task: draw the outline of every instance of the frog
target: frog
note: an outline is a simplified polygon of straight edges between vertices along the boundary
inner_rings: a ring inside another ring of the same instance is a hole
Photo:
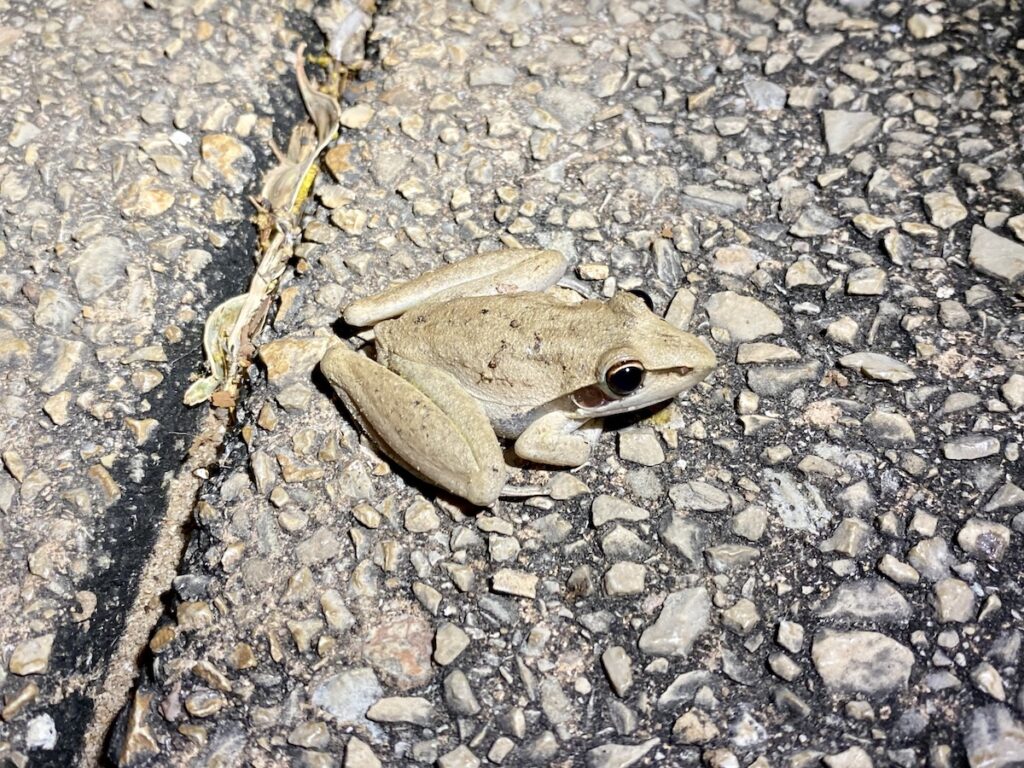
[[[518,248],[477,253],[353,302],[343,309],[342,318],[349,327],[372,329],[373,357],[338,340],[321,359],[319,369],[359,426],[386,456],[420,479],[480,507],[492,507],[506,491],[509,471],[499,439],[510,439],[515,456],[526,462],[550,467],[577,468],[587,463],[606,417],[635,411],[669,401],[705,379],[717,365],[715,354],[705,341],[658,316],[640,296],[621,290],[606,300],[584,297],[558,285],[568,269],[568,259],[558,250]]]

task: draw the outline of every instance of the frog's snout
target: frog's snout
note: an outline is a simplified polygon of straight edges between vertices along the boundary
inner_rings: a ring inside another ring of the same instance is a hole
[[[673,363],[664,367],[670,370],[674,370],[679,374],[687,378],[690,386],[702,380],[716,367],[718,362],[715,354],[708,344],[698,337],[690,333],[682,331],[676,331],[676,349]]]
[[[717,366],[717,358],[713,350],[704,342],[698,338],[694,337],[695,341],[695,349],[697,353],[695,356],[696,364],[692,366],[695,371],[703,372],[702,378]]]

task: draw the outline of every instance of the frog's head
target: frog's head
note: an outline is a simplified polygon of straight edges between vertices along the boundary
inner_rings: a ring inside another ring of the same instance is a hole
[[[580,417],[600,417],[633,411],[672,399],[704,379],[713,369],[717,362],[714,352],[699,338],[677,328],[650,311],[641,298],[629,293],[619,293],[607,303],[615,322],[613,328],[604,330],[605,346],[598,357],[595,383],[577,390],[569,396]]]

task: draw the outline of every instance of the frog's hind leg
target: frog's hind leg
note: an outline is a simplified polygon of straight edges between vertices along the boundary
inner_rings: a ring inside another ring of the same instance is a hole
[[[401,375],[339,344],[328,352],[320,364],[322,371],[363,428],[386,453],[414,474],[475,504],[488,507],[497,500],[508,474],[499,443],[481,406],[450,375],[431,367],[392,358],[391,363]]]
[[[381,293],[352,303],[344,311],[345,322],[353,326],[365,327],[399,315],[416,306],[459,298],[525,292],[543,291],[557,283],[566,270],[567,260],[559,251],[531,249],[503,249],[470,256],[463,260],[425,273],[407,282],[395,285]]]

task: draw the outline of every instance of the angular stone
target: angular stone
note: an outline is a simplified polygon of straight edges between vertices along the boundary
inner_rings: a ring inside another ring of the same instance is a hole
[[[798,351],[780,345],[763,342],[742,343],[737,350],[736,359],[737,364],[772,363],[792,362],[801,359]]]
[[[716,677],[706,670],[698,669],[679,674],[660,696],[657,701],[657,708],[662,711],[674,710],[681,704],[691,703],[698,691],[705,687],[713,687]]]
[[[967,211],[953,190],[944,190],[926,194],[923,199],[929,214],[929,220],[933,225],[942,229],[949,229],[967,217]]]
[[[435,715],[434,705],[427,699],[420,697],[386,697],[375,702],[366,712],[367,719],[377,722],[390,723],[408,723],[425,727],[430,725]]]
[[[707,302],[706,307],[711,325],[728,331],[731,342],[743,342],[752,341],[763,336],[781,334],[783,330],[782,320],[775,312],[758,300],[729,291],[713,294]]]
[[[830,538],[823,542],[819,547],[824,552],[837,552],[848,557],[857,557],[865,550],[869,543],[872,535],[870,526],[864,521],[858,518],[847,517],[842,520]]]
[[[624,460],[646,466],[655,466],[665,462],[665,454],[661,444],[653,429],[645,428],[635,428],[619,432],[619,456]]]
[[[839,359],[839,364],[846,368],[858,370],[869,378],[895,383],[915,379],[916,375],[908,365],[902,362],[883,354],[868,352],[859,352],[847,355]]]
[[[825,138],[829,154],[843,154],[851,148],[862,145],[870,140],[878,130],[881,125],[881,118],[869,112],[855,112],[839,110],[824,110],[823,119]]]
[[[599,528],[606,523],[615,520],[622,520],[635,522],[648,519],[651,515],[647,510],[611,495],[603,494],[596,497],[592,504],[591,511],[592,523],[595,528]]]
[[[650,546],[633,531],[617,525],[601,538],[601,548],[606,558],[613,561],[622,560],[630,560],[639,561],[644,559],[649,554]]]
[[[51,750],[55,747],[57,739],[56,723],[51,715],[43,713],[32,718],[27,724],[25,730],[25,746],[28,751],[41,750]]]
[[[763,259],[763,255],[749,248],[741,246],[729,246],[716,249],[713,258],[713,266],[716,271],[740,277],[747,277],[755,271],[759,262]]]
[[[641,594],[644,590],[646,575],[646,569],[644,565],[634,562],[625,561],[614,563],[606,572],[604,578],[604,591],[610,597],[615,597]]]
[[[436,632],[435,641],[434,659],[440,666],[446,666],[455,661],[470,644],[470,638],[462,628],[455,624],[449,622],[441,625]]]
[[[545,88],[538,96],[538,103],[559,122],[567,133],[574,134],[584,129],[589,125],[599,109],[600,104],[588,94],[580,90],[567,88],[559,86]]]
[[[705,549],[704,554],[709,567],[716,573],[726,573],[741,568],[747,567],[760,557],[760,549],[740,544],[723,544]]]
[[[255,156],[250,148],[229,133],[206,134],[201,140],[201,155],[204,161],[214,172],[215,176],[234,192],[241,192],[249,181],[253,173],[255,165]]]
[[[822,364],[816,360],[811,360],[795,365],[767,365],[751,367],[747,372],[747,384],[752,391],[759,395],[769,397],[779,397],[787,395],[804,382],[812,382],[818,380],[821,374]]]
[[[988,562],[1000,562],[1006,553],[1010,543],[1011,533],[1010,529],[1003,525],[995,522],[972,517],[967,522],[961,529],[957,536],[957,543],[974,558]]]
[[[730,525],[730,531],[750,541],[756,541],[760,539],[766,529],[769,513],[765,507],[756,504],[752,504],[733,516]]]
[[[892,624],[903,624],[910,620],[911,610],[909,602],[897,589],[887,582],[874,578],[841,584],[818,612],[819,617],[846,623],[864,622],[881,625]]]
[[[67,294],[50,289],[44,289],[39,295],[33,318],[35,325],[48,330],[56,334],[67,334],[79,308]]]
[[[300,723],[290,731],[286,739],[289,744],[309,749],[323,749],[327,747],[330,741],[330,733],[327,727],[323,722],[315,721],[308,721]]]
[[[828,279],[810,259],[803,258],[798,260],[791,265],[787,270],[785,278],[785,284],[787,288],[803,286],[820,286],[827,283]]]
[[[812,204],[805,207],[794,224],[790,227],[789,232],[795,236],[803,238],[811,238],[829,235],[841,225],[841,221],[823,208],[817,205]]]
[[[714,721],[707,713],[700,709],[691,709],[684,713],[675,721],[672,730],[675,740],[684,745],[698,745],[707,743],[717,738],[720,732]]]
[[[346,605],[340,593],[336,590],[331,589],[324,592],[320,598],[321,609],[329,627],[340,633],[346,632],[354,626],[356,621]]]
[[[646,755],[660,743],[659,738],[652,738],[639,744],[604,744],[591,749],[585,755],[586,768],[628,768],[639,763]]]
[[[868,752],[859,746],[854,746],[836,754],[824,757],[823,761],[827,768],[874,768],[874,765]]]
[[[18,120],[14,124],[8,136],[8,142],[11,147],[16,148],[20,148],[32,142],[41,134],[41,130],[34,124],[30,122]]]
[[[381,768],[381,762],[372,751],[371,747],[353,735],[349,740],[346,746],[344,768]]]
[[[796,50],[797,57],[806,64],[813,64],[817,62],[831,51],[845,42],[845,35],[835,32],[830,34],[816,35],[809,38]]]
[[[911,36],[917,39],[925,39],[935,37],[941,34],[944,28],[942,17],[935,15],[920,13],[915,13],[908,18],[906,24]]]
[[[988,501],[983,509],[985,513],[1024,505],[1024,489],[1022,489],[1012,482],[1007,482],[999,488]]]
[[[754,105],[754,109],[759,111],[780,110],[785,107],[787,98],[786,90],[773,82],[757,78],[746,80],[743,85],[748,97]]]
[[[431,679],[433,671],[430,663],[432,632],[430,624],[418,611],[391,616],[385,615],[376,618],[380,623],[369,628],[362,643],[364,659],[369,663],[386,683],[400,690],[407,690],[424,685]]]
[[[55,635],[47,634],[23,641],[16,645],[11,653],[8,665],[9,670],[13,673],[21,676],[46,672],[48,668],[48,664]]]
[[[614,692],[621,698],[625,698],[633,683],[632,662],[626,650],[621,646],[612,646],[604,651],[601,657],[602,664]]]
[[[567,722],[575,715],[573,702],[565,693],[559,681],[552,675],[545,675],[540,683],[539,688],[541,708],[550,723],[556,726]]]
[[[970,768],[1012,768],[1024,764],[1024,727],[1021,722],[1015,719],[1008,708],[999,704],[995,704],[973,710],[968,728],[964,736],[964,743]]]
[[[367,104],[358,104],[344,110],[341,112],[339,121],[343,127],[355,130],[365,128],[369,123],[375,114],[375,110]]]
[[[425,499],[417,499],[406,509],[404,517],[404,528],[411,533],[427,533],[438,529],[440,525],[440,518],[433,504]]]
[[[849,486],[836,495],[836,500],[842,510],[852,515],[863,516],[875,509],[877,501],[874,492],[867,480],[861,480]]]
[[[1024,246],[995,234],[980,225],[975,225],[972,230],[969,260],[973,268],[983,274],[1011,283],[1019,279],[1024,273]]]
[[[509,594],[533,599],[536,595],[536,586],[538,578],[535,574],[509,569],[501,569],[492,576],[492,590],[499,593]]]
[[[879,296],[884,294],[887,280],[887,273],[879,267],[867,267],[856,270],[847,277],[847,293],[851,295],[872,296]]]
[[[1003,398],[1013,411],[1021,410],[1024,406],[1024,375],[1016,373],[1010,376],[999,388]]]
[[[728,509],[730,504],[730,498],[727,493],[706,482],[700,481],[693,481],[686,483],[672,486],[669,491],[669,495],[677,509],[691,509],[709,512],[722,511]]]
[[[687,656],[698,638],[707,627],[710,619],[711,603],[707,592],[702,586],[673,592],[667,597],[657,620],[644,630],[639,641],[639,648],[644,654],[660,656]]]
[[[666,544],[674,548],[694,567],[702,567],[702,553],[708,536],[705,526],[701,523],[678,513],[663,516],[659,529],[659,537]]]
[[[456,714],[462,716],[472,716],[479,712],[481,707],[466,675],[460,670],[456,669],[444,678],[444,695],[446,706]]]
[[[883,696],[895,691],[906,689],[914,662],[914,655],[912,651],[886,635],[871,631],[838,632],[830,630],[822,630],[815,636],[812,647],[812,659],[816,669],[829,689],[837,692],[858,694],[870,697]]]
[[[1000,450],[1000,444],[997,437],[978,434],[970,434],[943,443],[943,453],[946,459],[957,461],[967,461],[980,459],[998,454]]]
[[[127,716],[125,732],[122,738],[118,755],[119,765],[127,765],[138,764],[155,755],[160,753],[160,747],[147,721],[150,713],[150,706],[155,694],[142,692],[137,690],[134,695],[130,709]]]
[[[89,243],[78,256],[70,261],[70,270],[79,298],[86,302],[93,301],[109,291],[119,282],[125,278],[125,270],[130,258],[125,243],[116,237],[102,236]]]
[[[436,762],[437,768],[478,768],[481,762],[467,745],[461,744],[454,749],[439,757]]]
[[[680,201],[684,207],[697,209],[724,216],[746,210],[748,202],[747,194],[710,186],[692,184],[684,186]]]
[[[382,696],[382,689],[372,669],[364,667],[345,670],[314,684],[310,697],[312,704],[333,718],[341,725],[365,722],[364,718],[368,708]]]
[[[165,187],[161,179],[151,175],[144,175],[135,182],[125,187],[117,197],[117,201],[123,215],[129,218],[148,218],[160,215],[168,210],[175,203],[175,195]]]
[[[975,616],[975,596],[969,585],[960,579],[952,578],[948,578],[938,581],[934,586],[934,602],[938,621],[942,623],[966,623],[972,621]]]
[[[277,388],[281,388],[297,382],[308,382],[313,369],[324,355],[331,340],[325,337],[303,337],[289,336],[270,341],[260,346],[259,357],[266,369],[268,383]]]
[[[749,635],[760,621],[761,618],[756,606],[751,600],[741,597],[733,606],[722,612],[722,623],[728,629],[741,636]]]
[[[468,76],[469,84],[473,87],[494,85],[509,86],[515,82],[516,76],[516,71],[514,67],[499,64],[492,62],[483,62],[470,70]]]
[[[972,682],[978,690],[982,691],[996,700],[1001,702],[1006,700],[1005,684],[1002,677],[994,666],[987,662],[981,662],[972,669],[970,677]]]
[[[878,410],[874,410],[863,422],[869,442],[877,446],[890,448],[913,446],[917,438],[909,420],[901,414]]]
[[[853,224],[859,231],[867,237],[874,237],[886,230],[895,227],[895,221],[889,217],[881,217],[868,213],[860,213],[853,217]]]
[[[946,540],[940,537],[934,537],[923,540],[910,549],[907,554],[908,562],[921,573],[923,577],[929,580],[937,581],[949,575],[949,567],[953,560]]]

